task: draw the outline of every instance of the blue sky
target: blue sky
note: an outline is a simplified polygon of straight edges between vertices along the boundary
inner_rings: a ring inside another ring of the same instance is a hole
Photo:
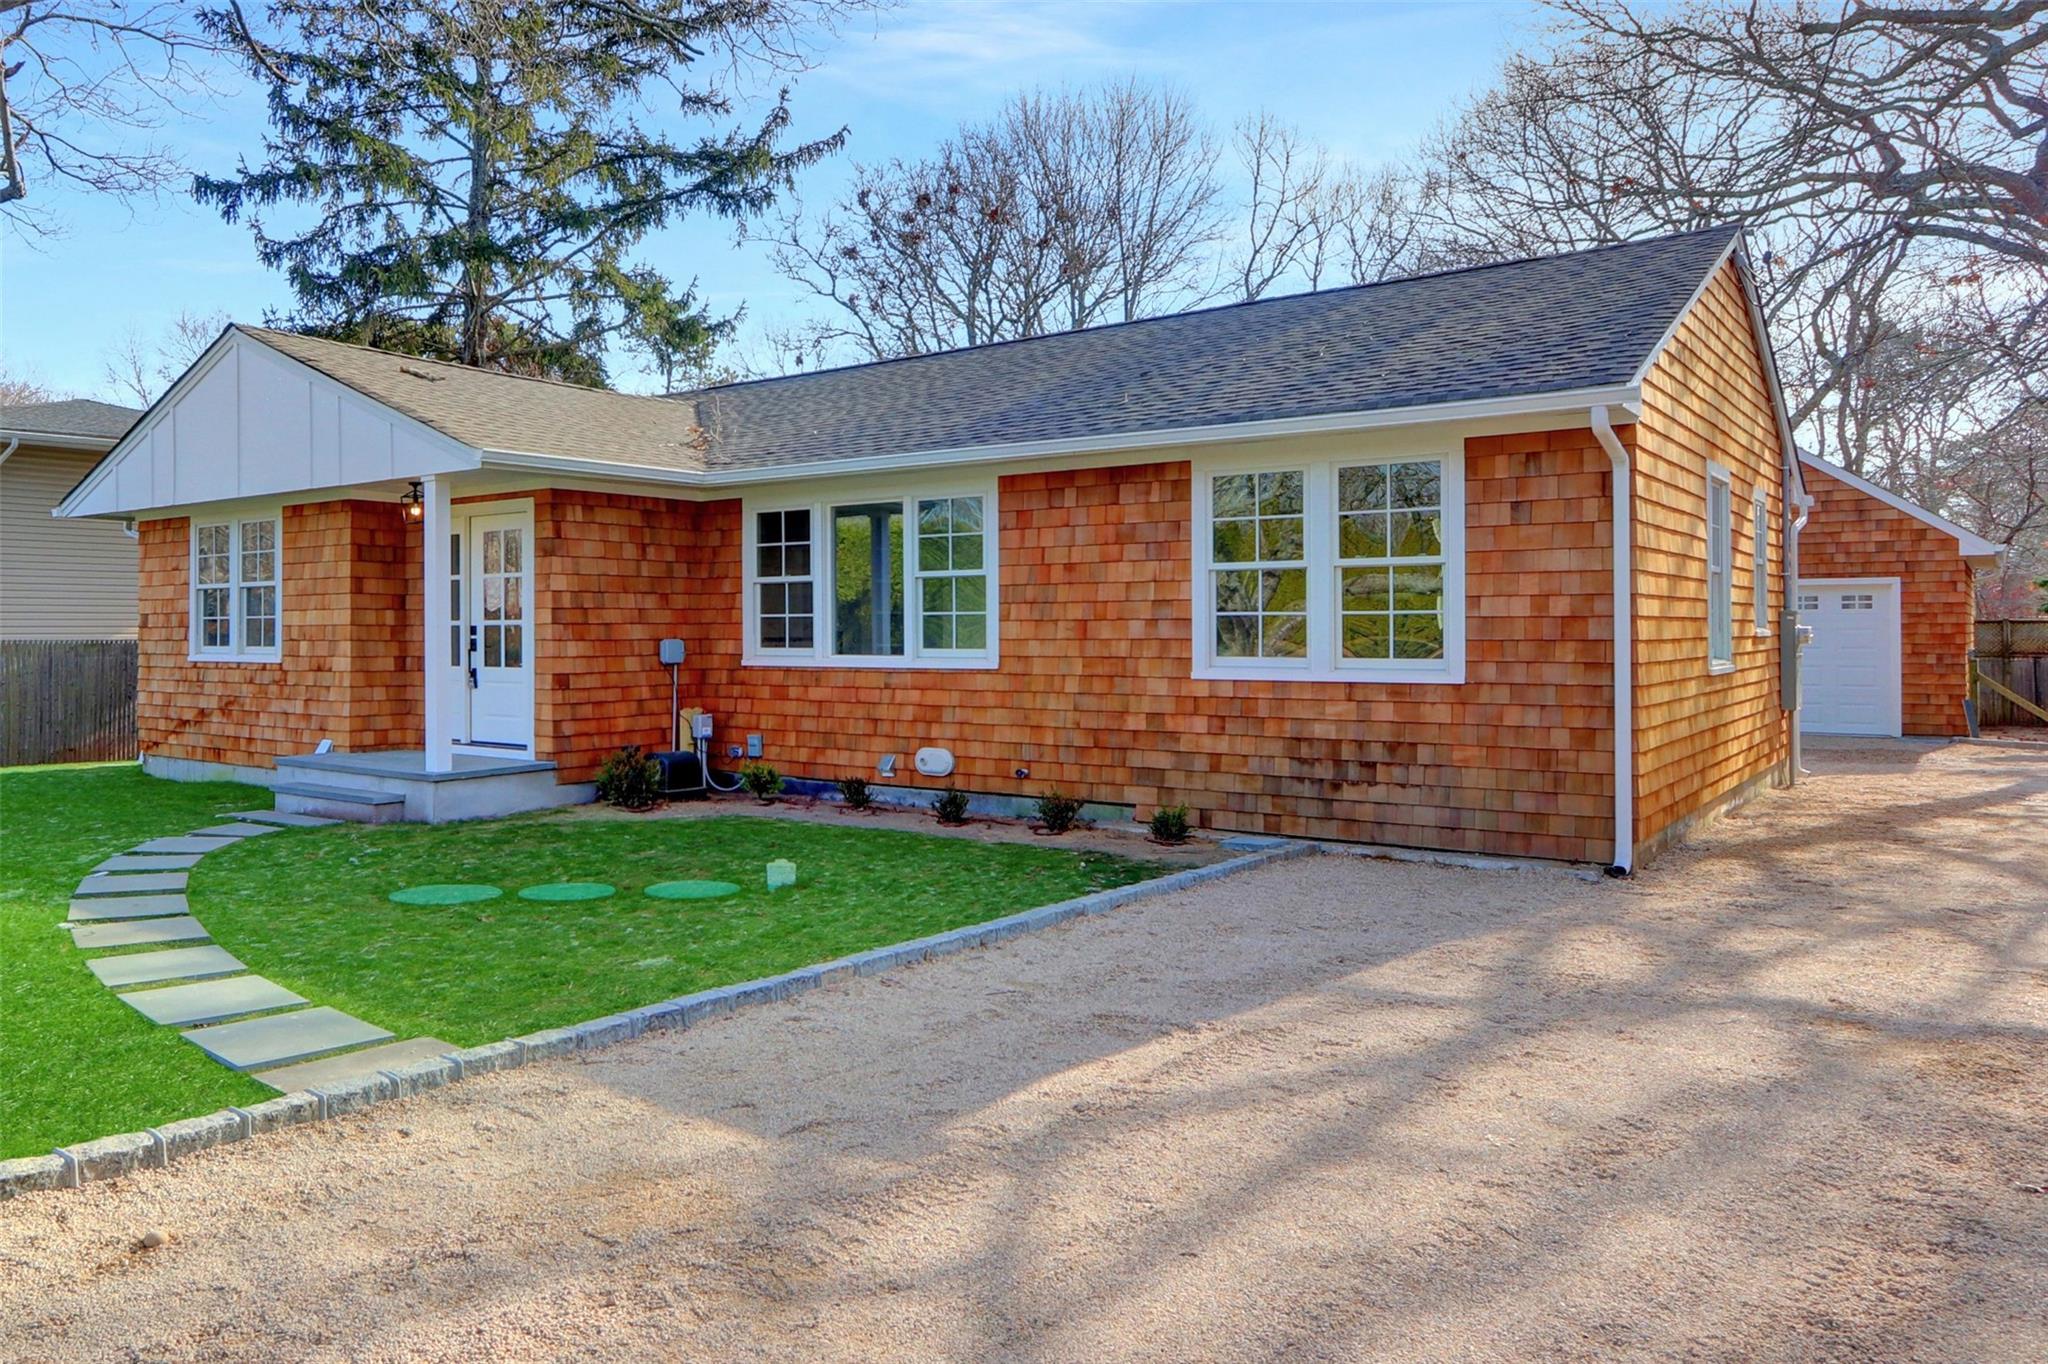
[[[958,123],[986,115],[1014,91],[1035,85],[1086,84],[1129,73],[1182,86],[1220,132],[1244,115],[1265,107],[1363,166],[1400,158],[1459,98],[1487,83],[1503,52],[1529,34],[1535,22],[1520,3],[1344,3],[1157,0],[1063,3],[1052,0],[908,0],[901,7],[851,23],[819,52],[818,67],[797,80],[793,100],[799,137],[850,127],[848,151],[805,175],[799,187],[805,203],[824,206],[842,185],[853,161],[920,156]],[[33,246],[10,234],[0,241],[0,366],[70,394],[110,396],[101,369],[112,340],[131,327],[151,339],[184,309],[254,321],[291,302],[281,278],[258,264],[247,232],[183,198],[126,207],[52,189],[48,203],[67,225],[63,236]],[[700,219],[647,239],[636,255],[679,278],[695,277],[715,312],[746,308],[741,353],[765,326],[787,325],[817,306],[774,272],[763,247],[735,244],[731,225]],[[261,95],[247,91],[180,120],[162,134],[193,167],[218,173],[260,153]],[[648,384],[621,366],[615,376],[624,388]]]

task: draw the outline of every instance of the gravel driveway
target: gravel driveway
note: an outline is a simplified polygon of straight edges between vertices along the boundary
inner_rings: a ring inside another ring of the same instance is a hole
[[[1589,883],[1559,872],[1479,872],[1331,857],[1298,861],[1064,929],[593,1056],[480,1079],[363,1116],[224,1148],[165,1171],[0,1206],[0,1354],[12,1359],[1177,1359],[2041,1361],[2048,1350],[2048,871],[2048,755],[2006,747],[1815,748],[1813,782],[1750,806],[1628,884]],[[134,1248],[152,1227],[172,1236],[160,1250]]]

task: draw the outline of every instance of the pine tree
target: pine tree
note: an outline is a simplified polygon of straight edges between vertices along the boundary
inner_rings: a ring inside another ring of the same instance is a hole
[[[263,262],[286,273],[298,307],[280,322],[296,328],[484,366],[603,384],[605,347],[614,342],[701,362],[731,321],[711,318],[694,293],[627,255],[650,232],[690,212],[744,219],[762,213],[799,170],[840,148],[846,133],[784,147],[791,118],[786,87],[760,125],[676,138],[643,125],[639,115],[727,124],[733,108],[727,82],[745,71],[797,61],[805,25],[831,21],[841,0],[272,0],[263,30],[247,38],[234,6],[206,11],[205,20],[269,86],[270,131],[261,164],[194,181],[194,193],[232,222],[248,221]]]

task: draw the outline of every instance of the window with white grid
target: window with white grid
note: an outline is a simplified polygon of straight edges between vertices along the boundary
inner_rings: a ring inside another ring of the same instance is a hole
[[[192,532],[191,652],[196,656],[247,661],[274,661],[279,655],[281,632],[281,519],[275,515],[196,523]]]

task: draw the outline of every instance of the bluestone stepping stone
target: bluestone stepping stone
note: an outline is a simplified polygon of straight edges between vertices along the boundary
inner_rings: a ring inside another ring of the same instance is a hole
[[[310,828],[331,826],[343,822],[336,819],[275,810],[234,812],[233,819],[254,823],[294,828]]]
[[[240,839],[279,832],[276,827],[267,825],[242,822],[243,823],[225,823],[194,831],[195,837]]]
[[[76,926],[73,937],[75,945],[82,949],[110,948],[143,944],[209,940],[210,936],[197,920],[188,916],[122,922],[92,923]]]
[[[94,874],[83,879],[73,893],[78,897],[181,891],[187,889],[188,873],[181,871],[167,871],[130,874]]]
[[[458,1049],[436,1038],[413,1038],[322,1059],[256,1072],[254,1078],[285,1092],[347,1085],[368,1078],[380,1070],[393,1069],[440,1057]]]
[[[107,859],[93,869],[94,874],[186,870],[198,864],[200,856],[196,854],[173,855],[121,854]]]
[[[253,1013],[307,1003],[303,997],[261,976],[246,975],[232,978],[125,993],[119,997],[154,1022],[172,1027],[212,1023]]]
[[[219,1062],[243,1071],[280,1066],[363,1044],[390,1040],[392,1033],[332,1008],[323,1006],[282,1014],[188,1030],[182,1034]]]
[[[130,851],[140,854],[205,854],[234,844],[237,840],[230,838],[184,836],[154,839],[140,844]]]
[[[174,980],[203,978],[234,974],[245,970],[244,964],[216,944],[143,953],[126,954],[92,959],[87,964],[103,985],[115,989]]]
[[[160,894],[121,897],[107,896],[71,900],[69,918],[72,922],[86,921],[135,919],[188,914],[190,909],[184,894]]]

